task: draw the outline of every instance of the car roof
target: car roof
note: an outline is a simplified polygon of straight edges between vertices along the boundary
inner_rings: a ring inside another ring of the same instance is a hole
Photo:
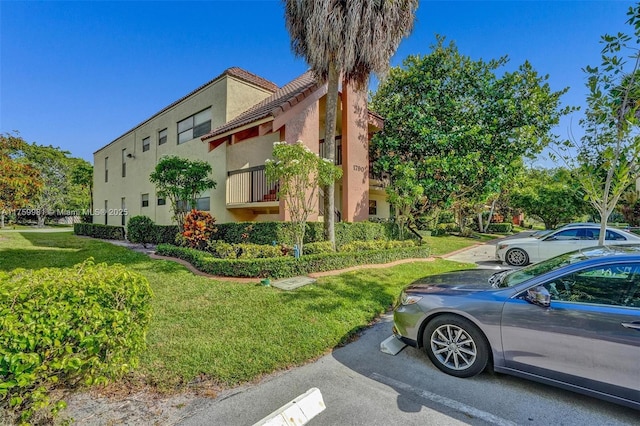
[[[574,227],[593,226],[600,226],[600,224],[595,222],[578,222],[574,223],[569,223],[561,226],[555,229],[560,229],[570,227]]]
[[[590,259],[605,257],[628,257],[637,256],[640,260],[640,244],[621,244],[619,245],[609,245],[592,247],[579,250],[584,256]]]
[[[590,228],[600,230],[600,224],[594,223],[582,223],[584,224],[568,225],[553,230],[554,233],[559,231],[563,231],[573,229],[579,229]],[[629,233],[623,229],[610,227],[608,225],[605,229],[610,231],[614,231],[618,232]]]

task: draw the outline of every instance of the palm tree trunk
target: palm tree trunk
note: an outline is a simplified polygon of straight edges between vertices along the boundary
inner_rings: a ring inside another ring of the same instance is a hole
[[[328,87],[326,105],[325,134],[324,142],[325,144],[325,157],[335,165],[335,137],[339,78],[339,74],[334,61],[329,64]],[[324,226],[325,240],[330,241],[334,251],[335,249],[335,184],[333,181],[330,185],[324,188]]]

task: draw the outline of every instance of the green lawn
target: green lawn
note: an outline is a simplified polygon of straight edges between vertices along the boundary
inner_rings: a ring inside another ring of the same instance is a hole
[[[147,276],[154,293],[153,305],[154,315],[148,334],[148,347],[133,378],[160,389],[171,390],[203,378],[217,385],[228,386],[255,379],[264,374],[306,362],[345,342],[378,315],[389,309],[403,286],[421,276],[472,266],[440,259],[401,265],[390,268],[367,269],[319,279],[317,283],[289,292],[259,285],[258,281],[249,284],[221,281],[195,276],[177,263],[150,259],[144,255],[106,243],[65,233],[0,232],[0,271],[16,268],[67,267],[92,257],[98,262],[120,263]],[[473,244],[475,240],[452,237],[433,237],[434,253],[439,254]]]

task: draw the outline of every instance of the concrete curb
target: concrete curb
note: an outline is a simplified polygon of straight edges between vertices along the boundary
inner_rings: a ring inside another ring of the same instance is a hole
[[[321,412],[326,408],[320,390],[316,388],[311,388],[306,392],[254,424],[253,426],[294,426],[303,425]]]

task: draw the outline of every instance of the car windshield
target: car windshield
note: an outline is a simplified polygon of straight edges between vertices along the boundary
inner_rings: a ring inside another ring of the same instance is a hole
[[[587,259],[587,255],[580,251],[563,254],[558,256],[541,262],[532,264],[526,267],[519,269],[510,271],[501,276],[498,287],[512,287],[525,281],[564,266]]]

